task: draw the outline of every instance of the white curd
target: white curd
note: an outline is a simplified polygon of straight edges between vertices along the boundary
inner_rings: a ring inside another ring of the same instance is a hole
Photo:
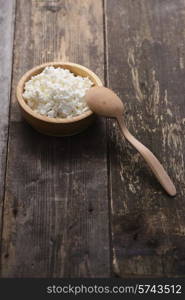
[[[33,76],[30,80],[26,82],[23,97],[28,105],[36,112],[42,115],[54,118],[69,118],[74,117],[80,115],[89,110],[89,109],[85,101],[85,94],[90,88],[93,84],[91,80],[80,76],[76,76],[67,69],[59,68],[55,68],[52,66],[45,68],[39,75]]]

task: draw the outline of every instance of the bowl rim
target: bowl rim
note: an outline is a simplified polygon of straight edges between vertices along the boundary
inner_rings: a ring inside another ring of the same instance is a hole
[[[97,85],[98,86],[103,86],[102,82],[98,76],[92,71],[86,67],[82,65],[70,62],[56,61],[52,61],[54,62],[49,62],[38,65],[27,71],[20,79],[17,85],[16,94],[18,102],[22,109],[27,113],[36,119],[49,123],[56,123],[54,124],[63,123],[71,123],[79,121],[88,117],[94,114],[91,110],[88,111],[78,116],[73,117],[68,119],[67,118],[61,119],[63,118],[55,118],[44,116],[32,110],[25,101],[22,95],[22,93],[25,84],[32,75],[33,73],[38,72],[39,75],[39,70],[41,70],[48,66],[56,66],[61,67],[65,69],[65,66],[74,67],[75,67],[84,71],[93,78]]]

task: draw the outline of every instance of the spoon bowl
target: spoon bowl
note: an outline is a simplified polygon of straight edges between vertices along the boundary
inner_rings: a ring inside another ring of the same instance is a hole
[[[112,117],[116,117],[122,115],[124,111],[124,107],[122,102],[118,96],[111,90],[107,88],[103,87],[93,87],[89,89],[89,90],[86,94],[86,101],[91,110],[95,113],[103,116]]]

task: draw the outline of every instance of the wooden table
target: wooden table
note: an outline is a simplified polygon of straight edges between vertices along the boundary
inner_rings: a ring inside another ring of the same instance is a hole
[[[185,90],[185,0],[52,0],[0,0],[0,155],[1,267],[1,277],[101,277],[180,276],[185,275],[185,170],[184,166],[185,144]],[[130,130],[157,155],[176,184],[178,195],[174,198],[168,197],[155,179],[140,156],[120,135],[116,122],[99,118],[89,129],[74,137],[58,138],[40,135],[22,120],[15,96],[15,91],[18,80],[27,70],[38,64],[53,60],[72,61],[90,68],[111,88],[123,99],[125,106],[125,119]]]

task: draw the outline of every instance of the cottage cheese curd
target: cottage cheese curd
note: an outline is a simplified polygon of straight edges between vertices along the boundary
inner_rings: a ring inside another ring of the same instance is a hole
[[[53,66],[49,66],[44,69],[39,75],[33,76],[30,80],[26,82],[23,97],[27,104],[36,112],[42,115],[54,118],[69,118],[77,116],[89,110],[89,109],[85,101],[85,94],[90,88],[93,84],[91,80],[80,76],[76,76],[67,69],[59,68],[54,68]]]

